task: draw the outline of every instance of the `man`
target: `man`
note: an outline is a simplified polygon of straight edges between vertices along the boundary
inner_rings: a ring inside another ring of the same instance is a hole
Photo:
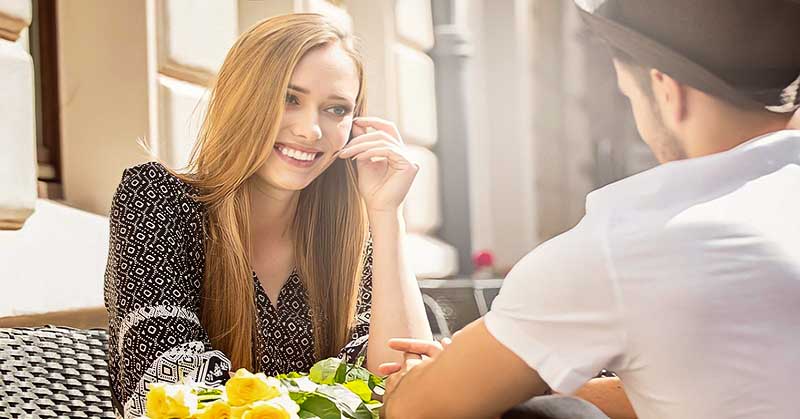
[[[533,250],[510,273],[489,314],[460,331],[443,352],[438,344],[400,340],[391,345],[407,353],[405,365],[385,365],[384,372],[400,371],[390,379],[384,412],[387,418],[496,418],[509,408],[545,392],[548,386],[559,393],[572,393],[604,367],[619,374],[639,418],[797,418],[795,382],[800,375],[800,131],[785,130],[800,102],[800,2],[793,0],[575,0],[586,23],[611,46],[620,89],[630,99],[639,132],[663,165],[595,191],[587,197],[586,216],[575,228]],[[431,357],[419,362],[414,353]]]

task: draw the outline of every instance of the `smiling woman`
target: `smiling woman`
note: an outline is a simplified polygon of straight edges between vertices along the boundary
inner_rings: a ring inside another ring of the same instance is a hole
[[[188,167],[179,171],[152,162],[125,170],[112,205],[110,251],[105,281],[106,303],[109,313],[109,367],[116,409],[126,417],[141,416],[147,386],[154,382],[175,382],[187,377],[211,385],[226,380],[229,370],[241,368],[274,374],[307,370],[317,360],[331,356],[352,358],[365,350],[369,369],[400,357],[384,345],[393,336],[430,338],[430,331],[416,282],[403,257],[404,224],[399,209],[419,168],[408,159],[400,134],[392,122],[365,116],[364,70],[350,36],[317,14],[293,14],[265,20],[241,35],[226,57],[211,94],[208,111]]]
[[[271,154],[266,163],[257,172],[261,178],[273,185],[284,189],[297,190],[305,188],[329,166],[349,138],[357,96],[360,91],[360,74],[348,52],[337,43],[325,45],[309,52],[297,63],[287,89],[284,113],[274,148],[277,152]]]

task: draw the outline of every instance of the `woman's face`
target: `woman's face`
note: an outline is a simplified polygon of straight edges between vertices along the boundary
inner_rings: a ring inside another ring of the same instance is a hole
[[[293,72],[285,99],[285,109],[274,148],[270,156],[256,174],[269,185],[280,190],[298,191],[304,189],[337,159],[337,153],[347,142],[351,128],[355,101],[359,91],[359,80],[357,70],[352,58],[337,44],[331,44],[312,50],[302,57]]]

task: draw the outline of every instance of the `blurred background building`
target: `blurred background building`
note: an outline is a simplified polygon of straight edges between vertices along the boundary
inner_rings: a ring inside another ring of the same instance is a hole
[[[639,139],[625,99],[619,94],[606,48],[588,35],[569,0],[0,0],[0,286],[0,324],[58,323],[96,326],[104,317],[102,287],[108,244],[108,210],[124,168],[149,160],[136,141],[142,137],[162,159],[177,167],[185,163],[202,119],[210,83],[237,35],[264,18],[290,12],[318,12],[329,16],[356,33],[366,60],[369,114],[395,121],[422,167],[404,209],[410,236],[407,250],[419,279],[466,278],[472,274],[472,253],[483,249],[493,252],[495,275],[498,279],[528,250],[574,225],[582,217],[587,192],[655,164]],[[457,295],[457,288],[422,281],[442,295]],[[494,294],[490,293],[467,318],[483,314]],[[464,299],[479,295],[468,285]]]

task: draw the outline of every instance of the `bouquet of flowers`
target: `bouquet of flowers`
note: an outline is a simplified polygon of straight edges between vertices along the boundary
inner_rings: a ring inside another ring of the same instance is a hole
[[[262,373],[254,374],[244,369],[238,370],[224,386],[210,387],[194,383],[151,385],[147,395],[145,419],[207,419],[216,418],[269,419],[377,419],[381,402],[373,398],[382,396],[384,389],[383,380],[362,367],[363,358],[359,358],[356,364],[349,364],[337,358],[329,358],[315,364],[307,374],[291,373],[269,378]]]

